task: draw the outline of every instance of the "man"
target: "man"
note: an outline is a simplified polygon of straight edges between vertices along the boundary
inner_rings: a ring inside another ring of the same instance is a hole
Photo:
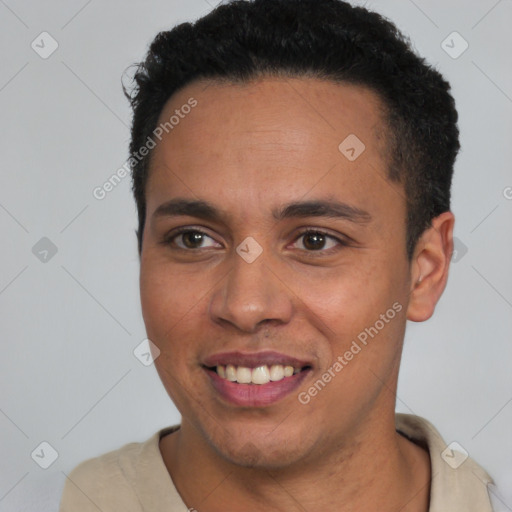
[[[159,431],[145,443],[133,443],[79,465],[68,477],[60,511],[308,511],[423,512],[492,511],[487,486],[492,480],[473,460],[449,449],[433,426],[423,418],[395,413],[395,395],[406,321],[427,321],[445,288],[453,245],[454,216],[450,211],[450,188],[454,161],[459,148],[456,110],[446,80],[412,52],[395,27],[381,16],[337,0],[254,0],[224,4],[194,24],[185,23],[157,36],[135,76],[136,85],[130,97],[134,113],[131,145],[134,192],[139,214],[140,289],[144,319],[160,378],[182,416],[182,424]]]

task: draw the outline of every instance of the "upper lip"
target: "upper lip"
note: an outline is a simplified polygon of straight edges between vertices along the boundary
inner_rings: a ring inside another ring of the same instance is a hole
[[[248,353],[237,351],[225,352],[212,355],[206,358],[203,362],[204,366],[209,367],[215,367],[219,365],[224,365],[232,364],[236,366],[241,366],[251,368],[266,365],[270,366],[275,365],[292,366],[295,368],[302,368],[308,366],[312,366],[310,362],[305,361],[288,355],[273,351],[263,351],[255,353]]]

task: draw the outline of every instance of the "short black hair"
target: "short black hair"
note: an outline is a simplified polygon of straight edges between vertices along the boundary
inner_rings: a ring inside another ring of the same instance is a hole
[[[182,23],[168,31],[160,32],[152,42],[144,61],[136,65],[131,88],[123,87],[133,109],[130,150],[132,154],[144,145],[155,129],[164,105],[174,93],[191,83],[202,79],[243,84],[260,77],[313,78],[363,86],[375,92],[383,103],[389,150],[387,179],[404,185],[407,204],[407,234],[405,245],[409,261],[419,238],[433,218],[450,209],[450,192],[454,162],[460,146],[457,122],[458,117],[449,84],[442,75],[414,52],[408,39],[388,20],[381,15],[339,0],[235,0],[221,5],[194,23]],[[150,165],[149,157],[130,160],[134,195],[138,211],[139,226],[137,233],[139,254],[142,250],[146,205],[145,191]]]

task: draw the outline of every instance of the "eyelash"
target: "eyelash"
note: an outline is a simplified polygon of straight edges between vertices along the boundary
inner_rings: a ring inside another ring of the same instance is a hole
[[[349,246],[349,242],[339,238],[321,229],[313,228],[306,228],[298,233],[294,240],[294,244],[301,238],[307,235],[312,235],[314,234],[323,236],[337,242],[338,246],[325,250],[321,249],[317,250],[302,250],[309,256],[315,256],[318,254],[329,255],[343,247]],[[190,227],[180,227],[164,237],[161,243],[167,246],[172,244],[175,238],[184,233],[198,233],[213,239],[210,235],[201,229]],[[186,252],[197,252],[201,250],[201,248],[195,249],[186,249],[179,246],[172,248]]]

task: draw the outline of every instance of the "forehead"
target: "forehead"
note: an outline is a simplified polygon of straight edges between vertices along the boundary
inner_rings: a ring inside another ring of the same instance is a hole
[[[309,195],[334,196],[338,194],[358,198],[361,207],[366,209],[369,203],[392,198],[396,202],[396,190],[382,190],[387,175],[386,126],[382,116],[382,105],[377,95],[366,88],[308,78],[293,79],[264,78],[245,84],[196,82],[179,91],[165,105],[159,120],[161,124],[178,115],[180,120],[162,138],[153,151],[150,175],[147,187],[148,214],[162,201],[167,200],[169,194],[199,198],[216,197],[221,204],[238,208],[238,213],[247,215],[250,208],[267,203],[273,198],[274,203],[285,202]],[[193,109],[182,107],[197,101]]]
[[[351,134],[358,136],[376,149],[384,149],[384,135],[386,128],[382,115],[382,103],[377,94],[365,87],[310,78],[279,78],[263,77],[244,84],[228,82],[203,81],[190,84],[170,98],[161,112],[159,124],[163,124],[176,114],[194,98],[198,105],[186,116],[187,122],[178,121],[182,126],[174,126],[166,138],[171,145],[173,138],[177,151],[193,129],[196,134],[195,140],[214,142],[224,138],[226,143],[233,141],[253,149],[265,143],[296,145],[301,146],[308,142],[326,138],[324,146],[341,142],[341,138]],[[187,139],[187,147],[195,142]]]

